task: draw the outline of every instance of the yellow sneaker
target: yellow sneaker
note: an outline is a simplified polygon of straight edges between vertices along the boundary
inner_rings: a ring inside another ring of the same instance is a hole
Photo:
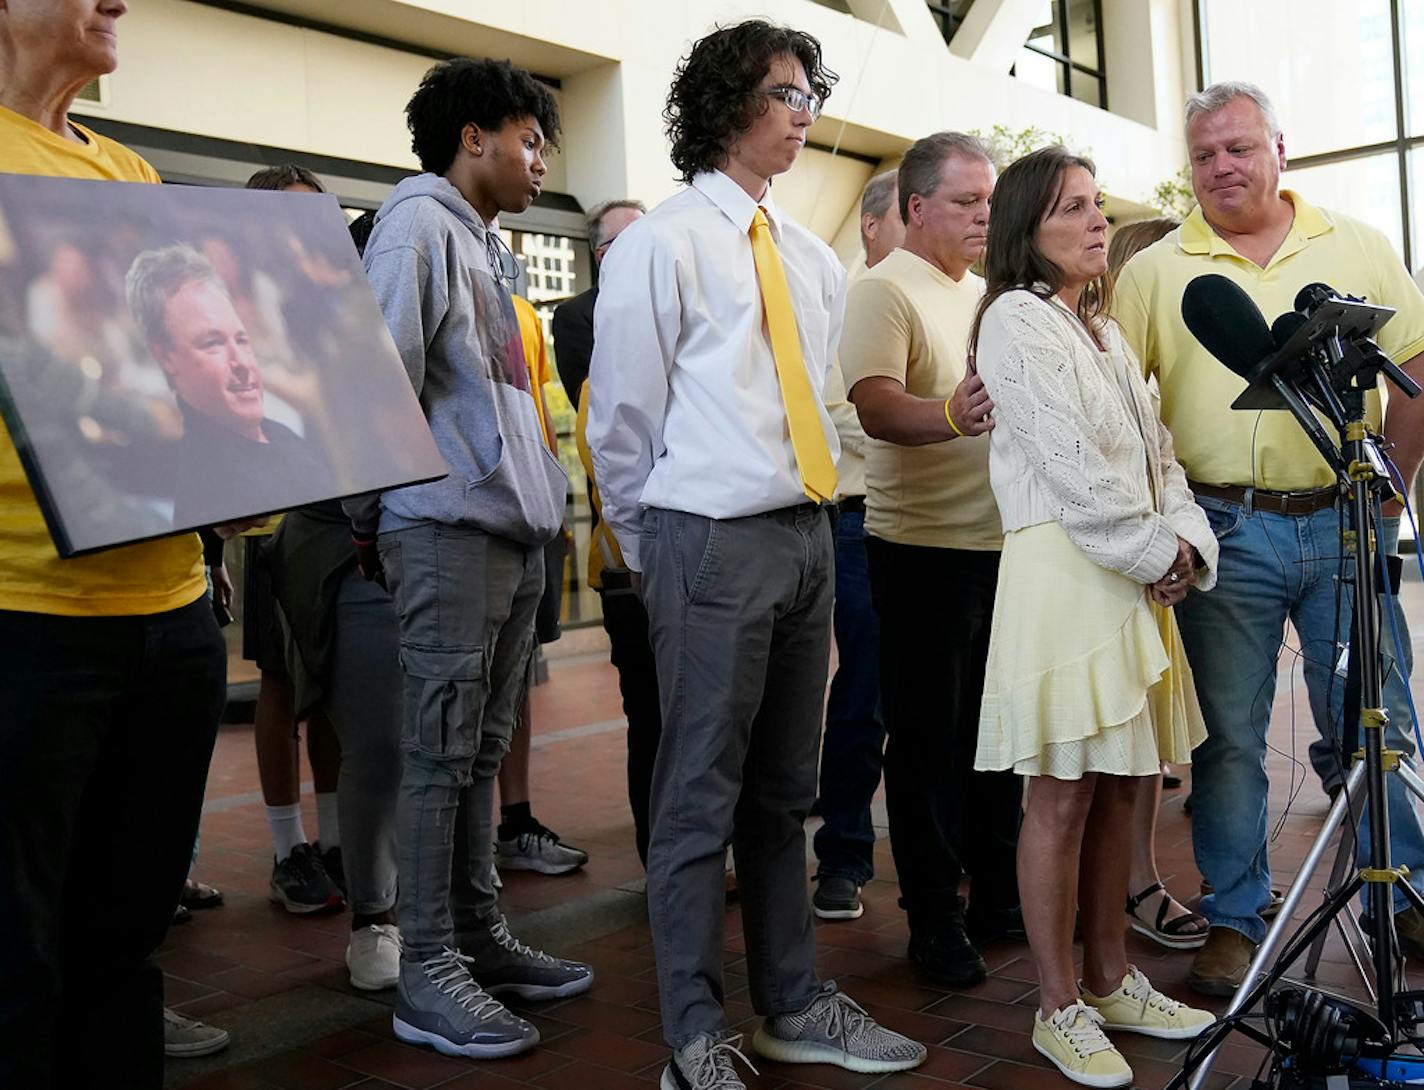
[[[1080,987],[1083,1002],[1101,1015],[1106,1029],[1128,1031],[1165,1039],[1184,1039],[1196,1037],[1216,1019],[1209,1011],[1193,1008],[1172,999],[1153,988],[1145,975],[1134,966],[1130,966],[1121,986],[1107,997],[1097,997]]]
[[[1129,1065],[1104,1034],[1102,1015],[1080,1001],[1054,1012],[1046,1018],[1036,1011],[1032,1039],[1033,1047],[1052,1062],[1065,1077],[1082,1085],[1098,1088],[1126,1087],[1132,1083],[1133,1074]]]

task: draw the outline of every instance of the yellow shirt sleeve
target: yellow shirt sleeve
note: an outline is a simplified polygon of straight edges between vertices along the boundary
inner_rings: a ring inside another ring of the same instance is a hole
[[[1388,239],[1377,230],[1360,224],[1361,243],[1366,250],[1377,281],[1374,296],[1365,301],[1394,308],[1397,313],[1380,331],[1378,342],[1396,363],[1402,364],[1424,351],[1424,297]]]
[[[852,392],[857,382],[869,377],[887,377],[905,383],[913,333],[911,311],[903,292],[896,284],[867,274],[858,279],[849,289],[839,356],[846,389]]]

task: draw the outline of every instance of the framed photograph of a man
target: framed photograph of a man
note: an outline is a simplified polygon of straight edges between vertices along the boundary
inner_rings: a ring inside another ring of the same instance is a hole
[[[62,557],[326,500],[438,479],[447,472],[367,281],[338,203],[325,194],[130,184],[0,174],[0,408]]]

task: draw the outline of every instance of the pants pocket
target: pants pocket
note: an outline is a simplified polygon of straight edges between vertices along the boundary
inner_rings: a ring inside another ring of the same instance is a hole
[[[488,688],[483,648],[433,648],[403,643],[401,650],[401,663],[405,674],[406,708],[403,725],[403,744],[408,748],[435,758],[458,760],[472,759],[477,749],[482,714]]]

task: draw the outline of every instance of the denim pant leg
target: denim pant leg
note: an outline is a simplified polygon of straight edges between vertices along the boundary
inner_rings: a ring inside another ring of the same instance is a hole
[[[343,843],[343,861],[353,913],[374,916],[394,908],[397,888],[395,814],[401,779],[402,678],[399,657],[399,623],[390,594],[376,583],[366,581],[354,568],[344,576],[336,596],[334,633],[326,708],[340,742],[341,761],[337,795]]]
[[[1210,592],[1191,591],[1176,611],[1185,651],[1191,664],[1208,737],[1193,753],[1193,841],[1198,868],[1215,891],[1202,899],[1201,910],[1213,926],[1230,927],[1259,943],[1266,927],[1258,912],[1269,900],[1270,872],[1266,848],[1268,816],[1267,735],[1276,689],[1276,670],[1287,616],[1298,591],[1302,556],[1295,518],[1257,513],[1247,516],[1240,505],[1198,497],[1220,543],[1218,582]]]
[[[1316,726],[1324,737],[1343,738],[1345,679],[1334,672],[1339,658],[1339,645],[1348,642],[1352,623],[1351,585],[1340,584],[1340,629],[1336,629],[1337,578],[1350,574],[1354,560],[1341,557],[1339,514],[1331,508],[1310,517],[1308,546],[1319,563],[1310,566],[1317,570],[1291,617],[1300,636],[1312,711]],[[1385,706],[1390,719],[1384,743],[1411,758],[1415,748],[1406,690],[1412,669],[1412,653],[1402,608],[1381,595],[1379,647],[1382,655]],[[1412,797],[1398,777],[1386,776],[1391,862],[1410,867],[1412,884],[1424,890],[1424,834]],[[1359,865],[1368,865],[1370,841],[1368,815],[1364,814],[1357,851]],[[1398,546],[1398,519],[1386,520],[1384,548],[1391,555]],[[1403,664],[1398,663],[1387,608],[1393,610],[1406,658]],[[1402,892],[1394,892],[1394,911],[1401,911],[1408,906]]]
[[[805,879],[803,823],[814,793],[816,754],[831,632],[833,546],[824,513],[808,507],[742,519],[718,520],[655,508],[646,512],[642,538],[643,583],[662,701],[663,734],[654,767],[647,890],[665,1038],[676,1049],[700,1033],[719,1033],[726,1025],[723,1003],[723,858],[734,835],[753,1004],[765,1016],[803,1008],[819,988],[814,968],[814,933]]]
[[[543,586],[542,550],[501,539],[470,528],[428,524],[381,535],[380,550],[400,619],[400,656],[404,674],[403,771],[396,819],[401,883],[398,911],[406,959],[420,962],[457,943],[456,929],[472,929],[498,912],[491,882],[494,782],[511,734],[513,714],[533,633],[533,618]]]
[[[885,731],[879,708],[879,624],[871,600],[862,511],[842,512],[835,531],[836,588],[834,610],[834,630],[839,662],[830,687],[820,765],[820,799],[823,824],[813,837],[819,875],[845,876],[862,885],[873,877],[874,832],[870,807],[881,777]]]

